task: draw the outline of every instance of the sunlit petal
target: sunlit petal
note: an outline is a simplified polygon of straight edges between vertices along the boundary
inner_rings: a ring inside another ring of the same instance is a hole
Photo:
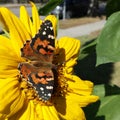
[[[76,39],[68,37],[63,37],[59,39],[57,43],[56,41],[56,54],[58,54],[57,56],[57,60],[55,60],[59,63],[64,63],[64,69],[65,69],[64,73],[71,74],[73,73],[73,66],[77,63],[76,60],[78,59],[78,55],[80,50],[80,41]]]
[[[15,15],[6,8],[0,8],[0,14],[3,20],[3,22],[2,20],[3,24],[6,24],[8,29],[10,33],[10,37],[12,44],[12,45],[16,52],[18,57],[20,56],[20,49],[23,45],[24,42],[28,39],[30,39],[30,36],[28,32],[27,33],[27,29],[25,29],[25,27]]]
[[[33,30],[32,22],[28,13],[25,6],[21,6],[20,9],[20,19],[23,23],[27,29],[30,34],[32,33],[32,38],[33,36],[32,28]]]
[[[26,98],[25,99],[25,94],[20,91],[19,89],[19,85],[20,85],[17,77],[11,78],[10,77],[5,79],[0,79],[0,90],[1,88],[0,93],[0,113],[7,116],[7,117],[11,116],[20,110],[23,106]],[[5,87],[6,86],[8,87]]]
[[[33,35],[35,35],[38,31],[40,28],[40,26],[42,22],[42,20],[40,20],[40,19],[37,8],[36,7],[34,3],[30,2],[30,3],[32,7],[32,18],[33,24],[33,28],[32,32],[33,30]]]
[[[79,104],[74,101],[70,101],[67,99],[60,97],[56,97],[55,100],[55,106],[57,110],[59,113],[61,119],[59,120],[65,120],[63,119],[68,120],[86,120],[83,110],[80,108]]]

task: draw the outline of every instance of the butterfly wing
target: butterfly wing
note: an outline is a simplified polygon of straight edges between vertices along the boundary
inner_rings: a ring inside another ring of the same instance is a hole
[[[31,60],[40,59],[41,61],[48,62],[52,62],[53,58],[53,56],[55,48],[55,41],[53,28],[52,23],[48,20],[46,20],[41,26],[39,31],[31,41],[27,41],[24,45],[24,46],[21,50],[21,56]]]
[[[49,20],[46,20],[41,26],[39,31],[32,40],[28,41],[24,44],[24,46],[21,50],[21,56],[27,59],[32,62],[26,63],[27,62],[19,64],[19,69],[21,73],[22,77],[26,78],[31,84],[32,82],[33,87],[37,90],[40,97],[41,98],[45,101],[49,100],[51,97],[53,91],[54,81],[54,76],[52,70],[52,62],[55,48],[54,45],[55,44],[54,33],[53,29],[52,24]]]
[[[42,26],[41,24],[41,29],[39,30],[39,34],[36,34],[35,38],[32,39],[31,44],[32,49],[37,53],[39,53],[45,55],[49,55],[53,54],[55,45],[54,41],[55,43],[54,38],[55,40],[54,35],[54,33],[52,24],[49,20],[45,20],[47,21],[43,22]]]
[[[37,67],[32,64],[26,63],[22,63],[19,65],[19,69],[21,72],[22,77],[25,78],[31,83],[38,93],[39,97],[45,101],[49,100],[51,97],[53,91],[54,81],[54,76],[50,66],[44,65],[38,67],[37,65]],[[41,65],[41,64],[42,63],[38,64]]]
[[[41,98],[45,101],[49,100],[51,98],[53,90],[54,82],[54,76],[52,71],[50,70],[46,70],[48,71],[39,72],[41,71],[37,72],[33,72],[28,76],[28,80],[32,83],[36,90],[37,90],[40,97]]]

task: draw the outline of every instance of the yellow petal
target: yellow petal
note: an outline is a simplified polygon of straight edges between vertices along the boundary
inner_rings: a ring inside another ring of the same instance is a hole
[[[11,39],[10,41],[7,37],[0,35],[0,64],[1,62],[0,67],[0,78],[4,78],[12,76],[15,76],[19,74],[18,69],[17,71],[18,63],[21,61],[19,60],[23,61],[25,60],[21,58],[21,59],[18,58],[16,53],[12,46]]]
[[[60,97],[57,97],[53,100],[55,100],[55,107],[56,109],[59,113],[61,120],[65,120],[63,119],[68,120],[86,120],[85,116],[83,111],[78,104],[79,103],[75,103],[75,101],[70,101],[64,98]]]
[[[78,59],[78,55],[80,50],[80,41],[76,39],[67,37],[63,37],[61,38],[57,41],[56,42],[56,49],[55,54],[57,54],[57,59],[54,61],[57,61],[57,63],[65,63],[64,66],[64,70],[65,70],[63,74],[72,74],[73,72],[73,66],[77,63],[76,60]]]
[[[37,115],[35,109],[34,103],[31,101],[27,102],[27,100],[24,105],[20,111],[15,114],[13,114],[15,115],[11,117],[10,120],[14,120],[15,117],[16,119],[17,120],[38,120],[37,117]],[[40,110],[39,112],[41,112]],[[40,120],[41,120],[41,119],[40,118]]]
[[[21,92],[20,88],[19,84],[20,85],[17,77],[15,78],[16,77],[12,78],[0,79],[0,112],[3,116],[4,114],[4,117],[9,117],[13,115],[20,110],[23,106],[25,101],[25,97],[24,93]]]
[[[52,106],[42,106],[42,110],[43,114],[45,120],[59,120],[58,115],[57,117],[57,113],[54,107]]]
[[[80,78],[74,75],[68,75],[66,76],[68,79],[67,83],[68,85],[69,90],[70,88],[70,92],[69,92],[67,96],[66,94],[66,99],[71,100],[69,101],[73,101],[77,103],[82,107],[83,107],[91,103],[95,102],[100,98],[97,96],[91,95],[92,93],[93,87],[93,83],[89,81],[84,81],[80,79]]]
[[[81,80],[80,78],[75,75],[66,75],[67,79],[68,77],[68,82],[67,82],[69,86],[69,88],[73,90],[73,93],[76,93],[82,95],[90,95],[92,92],[93,87],[93,83],[89,81],[86,82],[85,80]]]
[[[98,99],[99,101],[99,97],[94,95],[90,95],[84,96],[73,93],[71,93],[67,95],[66,98],[69,102],[72,101],[70,102],[75,102],[77,104],[81,107],[85,107],[89,104],[96,102]]]
[[[71,58],[69,61],[65,62],[64,70],[65,68],[64,74],[71,74],[75,71],[73,71],[73,66],[77,63],[76,59],[77,61],[77,57],[75,58]]]
[[[5,21],[4,20],[1,14],[0,15],[0,27],[5,30],[8,31],[8,26],[7,26]],[[2,21],[2,22],[1,23],[1,21]]]
[[[10,120],[14,120],[15,117],[17,120],[59,120],[56,110],[54,107],[55,106],[42,106],[33,102],[31,99],[30,101],[26,102],[26,103],[21,110],[9,119]]]
[[[6,117],[8,116],[5,114],[0,113],[0,120],[8,120]]]
[[[16,75],[20,75],[19,74],[18,70],[14,70],[16,69],[12,70],[6,70],[2,71],[4,70],[0,71],[0,78],[3,79],[11,77],[16,77]]]
[[[55,48],[59,50],[56,52],[59,52],[60,56],[60,58],[63,54],[65,57],[65,61],[67,61],[72,58],[73,58],[73,59],[77,57],[80,50],[80,40],[79,40],[72,38],[67,37],[63,37],[59,39],[58,44],[59,45],[55,45],[59,48]]]
[[[16,51],[18,58],[20,55],[20,48],[23,47],[24,42],[28,39],[30,39],[30,36],[27,30],[20,20],[11,12],[6,8],[0,8],[0,16],[1,16],[3,21],[0,21],[4,24],[7,25],[8,28],[10,33],[10,38],[13,46],[15,50],[13,51]]]
[[[0,57],[2,56],[11,58],[10,57],[12,58],[10,59],[16,59],[17,58],[16,55],[17,55],[12,46],[11,40],[8,38],[4,36],[0,35]],[[14,55],[15,58],[13,58]],[[8,51],[9,51],[9,52],[8,53]],[[0,60],[1,60],[2,59],[0,59]]]
[[[31,20],[27,11],[25,7],[26,6],[21,6],[20,9],[20,19],[23,23],[27,29],[28,31],[31,35],[32,38],[33,36],[32,28],[33,30],[33,28]]]
[[[40,19],[37,8],[36,7],[34,3],[32,2],[30,2],[30,3],[32,7],[32,14],[33,26],[33,31],[32,29],[33,33],[34,36],[37,32],[38,34],[38,30],[40,29],[40,26],[42,22],[42,20],[40,20]]]

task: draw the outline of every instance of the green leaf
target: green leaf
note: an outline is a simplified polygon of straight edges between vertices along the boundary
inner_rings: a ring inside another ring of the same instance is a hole
[[[120,61],[120,12],[115,12],[117,13],[112,14],[108,19],[100,35],[97,40],[96,50],[97,54],[97,64],[95,65],[98,65],[111,62],[116,62]]]
[[[63,2],[63,0],[49,0],[49,1],[46,5],[41,8],[40,7],[38,11],[39,15],[46,15],[50,13],[56,6]]]
[[[114,85],[104,84],[100,84],[102,85],[95,85],[94,87],[93,94],[97,95],[102,99],[106,97],[106,96],[119,95],[120,95],[120,88],[118,86]]]
[[[120,0],[109,0],[107,1],[106,12],[106,16],[108,17],[115,12],[120,11]]]
[[[101,118],[102,115],[102,118],[105,118],[102,120],[119,120],[120,118],[119,110],[120,106],[120,101],[119,103],[120,97],[120,95],[115,95],[111,96],[108,96],[102,99],[101,98],[101,103],[100,108],[97,115],[97,118]],[[103,119],[99,119],[101,120]]]
[[[86,119],[89,120],[119,120],[120,116],[119,112],[120,104],[119,99],[120,101],[120,88],[116,86],[104,85],[96,85],[94,89],[94,95],[95,93],[100,96],[100,101],[98,101],[95,103],[90,105],[85,108],[84,109],[86,115]]]

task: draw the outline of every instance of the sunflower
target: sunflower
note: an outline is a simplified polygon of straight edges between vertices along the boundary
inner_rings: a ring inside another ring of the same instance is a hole
[[[42,21],[39,17],[37,9],[35,5],[31,1],[32,11],[32,21],[30,18],[25,7],[23,6],[20,7],[20,18],[14,15],[11,11],[4,7],[0,7],[0,23],[3,29],[7,33],[0,35],[0,93],[0,120],[85,120],[85,116],[83,111],[81,107],[84,107],[89,104],[97,101],[100,97],[92,95],[93,84],[92,82],[85,80],[84,81],[75,75],[73,75],[73,67],[76,63],[78,57],[80,46],[80,41],[73,38],[65,37],[60,38],[60,39],[55,41],[55,54],[57,55],[54,59],[54,63],[60,64],[57,70],[57,74],[55,74],[55,81],[57,81],[57,85],[55,85],[56,89],[54,91],[54,95],[51,102],[45,102],[38,99],[37,94],[35,90],[26,80],[21,78],[18,68],[19,63],[25,62],[25,59],[20,56],[20,50],[23,46],[26,41],[33,38],[40,28]],[[48,15],[44,20],[51,20],[53,27],[55,36],[56,38],[56,28],[57,22],[56,17],[52,15]]]

